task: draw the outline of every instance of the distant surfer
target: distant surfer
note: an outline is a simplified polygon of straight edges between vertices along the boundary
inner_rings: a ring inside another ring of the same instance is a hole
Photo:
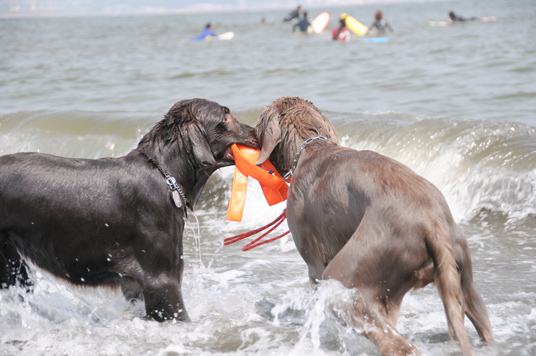
[[[290,12],[283,20],[284,22],[288,22],[294,19],[295,18],[299,19],[300,14],[302,9],[301,5],[298,5],[296,9]]]
[[[375,27],[377,30],[379,34],[384,34],[388,28],[392,33],[394,31],[389,24],[383,17],[382,11],[378,10],[375,14],[375,20],[371,26],[369,28],[366,34],[369,34],[371,30]]]
[[[205,39],[210,36],[211,37],[217,37],[217,34],[214,33],[212,26],[210,23],[207,23],[204,30],[203,31],[200,35],[193,38],[192,37],[192,41],[201,41]]]
[[[339,21],[339,27],[335,29],[333,29],[332,34],[332,38],[333,40],[346,41],[350,40],[350,32],[346,26],[345,18],[341,18]]]
[[[308,15],[307,11],[304,11],[302,19],[297,23],[293,25],[292,32],[296,32],[295,31],[298,26],[300,30],[302,32],[307,32],[309,27],[311,24],[308,19]]]
[[[475,20],[479,19],[477,17],[465,18],[461,16],[457,16],[453,11],[450,11],[449,14],[449,19],[446,21],[451,23],[458,22],[462,22],[470,20]]]

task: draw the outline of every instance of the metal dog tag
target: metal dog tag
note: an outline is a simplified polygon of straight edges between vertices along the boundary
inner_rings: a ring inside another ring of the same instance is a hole
[[[177,190],[173,190],[171,193],[171,196],[173,201],[177,208],[181,209],[183,205],[182,200]]]

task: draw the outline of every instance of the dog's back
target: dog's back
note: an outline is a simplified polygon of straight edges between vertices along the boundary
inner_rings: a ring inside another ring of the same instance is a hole
[[[403,165],[389,158],[370,151],[357,151],[322,142],[311,148],[301,160],[293,176],[287,211],[289,226],[299,247],[318,252],[312,256],[310,252],[302,254],[309,266],[312,279],[338,279],[348,288],[356,287],[372,297],[364,303],[382,305],[388,325],[395,326],[400,304],[405,293],[410,290],[424,287],[431,282],[435,282],[444,305],[449,327],[459,340],[464,355],[472,354],[470,343],[463,325],[464,306],[483,340],[492,341],[488,317],[483,302],[472,285],[470,253],[464,237],[454,221],[445,199],[436,187]],[[365,318],[374,315],[370,310],[357,318]],[[400,341],[395,348],[404,347],[405,343]],[[390,354],[385,348],[382,352]],[[377,337],[385,338],[381,333]]]
[[[88,160],[72,159],[37,153],[19,153],[0,157],[0,239],[7,239],[15,245],[20,253],[31,260],[38,266],[73,283],[86,285],[115,284],[122,282],[116,273],[110,273],[114,266],[113,259],[109,256],[117,256],[118,249],[116,245],[119,230],[133,236],[135,232],[136,221],[133,207],[125,206],[126,199],[118,198],[129,192],[124,190],[121,176],[126,173],[117,168],[125,166],[117,159]],[[115,175],[114,179],[110,179],[110,175]],[[103,171],[107,172],[104,180]]]

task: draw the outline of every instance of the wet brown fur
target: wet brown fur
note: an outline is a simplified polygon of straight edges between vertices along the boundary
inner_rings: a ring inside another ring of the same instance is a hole
[[[459,341],[464,356],[472,355],[471,345],[463,324],[464,313],[470,318],[483,342],[493,342],[492,332],[485,305],[473,285],[470,253],[465,237],[453,218],[444,197],[436,187],[399,162],[371,151],[358,151],[340,146],[334,129],[330,122],[311,102],[297,98],[284,97],[277,100],[262,113],[256,126],[262,150],[258,164],[268,157],[282,175],[291,169],[298,150],[306,139],[321,135],[329,139],[312,141],[302,152],[293,175],[288,197],[287,213],[289,227],[298,250],[308,266],[310,280],[314,285],[322,279],[337,279],[349,288],[357,288],[359,297],[353,302],[353,319],[342,322],[359,328],[378,348],[383,355],[419,355],[419,350],[396,331],[396,324],[402,299],[407,292],[434,283],[437,287],[445,309],[448,325]]]

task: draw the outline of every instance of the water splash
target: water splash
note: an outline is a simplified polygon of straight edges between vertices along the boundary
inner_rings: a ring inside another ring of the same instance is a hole
[[[525,124],[513,122],[494,122],[420,118],[390,112],[375,114],[365,114],[349,119],[341,119],[339,125],[343,127],[342,144],[353,148],[373,150],[401,161],[436,185],[446,197],[456,219],[470,219],[484,210],[489,210],[505,215],[508,220],[518,220],[536,214],[536,128]]]

